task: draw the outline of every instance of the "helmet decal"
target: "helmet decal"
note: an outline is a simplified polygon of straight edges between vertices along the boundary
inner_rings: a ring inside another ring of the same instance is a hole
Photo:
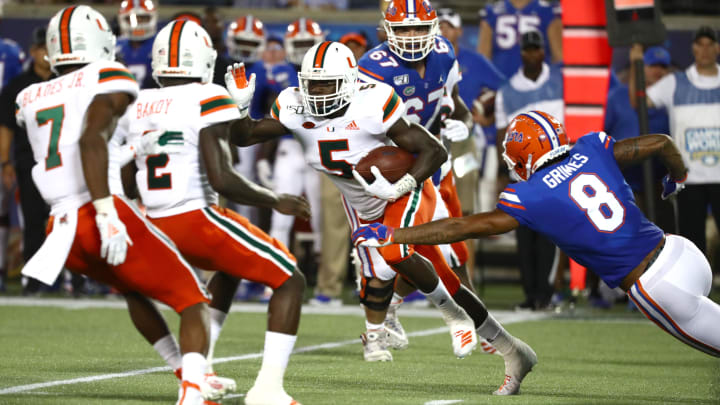
[[[317,50],[313,59],[314,60],[313,65],[314,68],[322,68],[324,59],[327,52],[328,46],[333,42],[329,41],[326,41],[321,44],[317,49]]]
[[[75,10],[77,6],[72,6],[65,9],[62,13],[60,25],[59,27],[60,35],[61,53],[66,54],[72,52],[72,47],[70,37],[70,21]]]
[[[180,43],[180,39],[183,28],[185,25],[187,20],[182,20],[180,21],[175,21],[171,31],[169,42],[168,63],[168,67],[178,67],[179,65]]]

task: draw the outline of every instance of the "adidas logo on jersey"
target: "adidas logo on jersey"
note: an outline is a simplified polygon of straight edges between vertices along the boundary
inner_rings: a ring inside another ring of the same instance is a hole
[[[346,129],[344,130],[358,130],[360,129],[357,125],[354,120],[344,128]]]

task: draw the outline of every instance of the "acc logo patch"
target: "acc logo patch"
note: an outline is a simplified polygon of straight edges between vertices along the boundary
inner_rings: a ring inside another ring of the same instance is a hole
[[[304,122],[302,125],[303,128],[307,129],[311,129],[315,127],[315,124],[311,122]]]
[[[409,83],[409,76],[408,74],[404,74],[402,75],[394,76],[393,81],[396,86],[398,86],[405,85]]]
[[[413,86],[408,86],[403,89],[403,94],[406,96],[410,96],[414,94],[415,92],[415,87]]]

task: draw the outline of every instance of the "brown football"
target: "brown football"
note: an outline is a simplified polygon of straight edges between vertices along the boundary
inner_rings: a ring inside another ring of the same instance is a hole
[[[369,183],[375,180],[370,168],[376,165],[380,171],[389,182],[394,183],[406,174],[414,164],[415,158],[412,154],[403,149],[393,146],[384,146],[374,149],[359,161],[354,169]]]

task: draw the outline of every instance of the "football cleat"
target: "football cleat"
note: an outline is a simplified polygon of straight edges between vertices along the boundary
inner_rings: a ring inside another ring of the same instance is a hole
[[[175,405],[204,405],[204,400],[200,388],[197,384],[192,383],[188,381],[182,381],[179,389],[178,400]]]
[[[478,344],[478,340],[474,326],[474,324],[472,320],[468,318],[467,320],[455,320],[448,322],[452,339],[452,343],[454,354],[461,359],[471,354]]]
[[[397,315],[397,305],[393,309],[392,304],[386,315],[384,322],[384,327],[388,337],[388,345],[394,349],[399,350],[403,350],[407,348],[409,343],[406,333]]]
[[[363,355],[365,361],[374,362],[392,361],[393,359],[392,355],[388,349],[388,333],[384,330],[377,332],[369,332],[361,334],[361,339],[364,351]]]
[[[491,354],[501,355],[494,346],[491,345],[488,341],[483,338],[480,338],[480,346],[483,353],[493,355]]]
[[[219,400],[229,392],[235,391],[237,387],[236,383],[233,379],[216,376],[216,373],[205,374],[205,378],[203,382],[200,386],[200,389],[205,399],[213,401]]]
[[[260,386],[256,384],[247,392],[245,399],[245,404],[248,405],[302,405],[301,404],[288,395],[282,387],[275,387]]]
[[[532,369],[537,362],[537,356],[530,346],[517,338],[513,338],[513,347],[509,353],[504,356],[505,364],[505,379],[503,383],[492,395],[515,395],[519,393],[521,383],[525,377]]]

